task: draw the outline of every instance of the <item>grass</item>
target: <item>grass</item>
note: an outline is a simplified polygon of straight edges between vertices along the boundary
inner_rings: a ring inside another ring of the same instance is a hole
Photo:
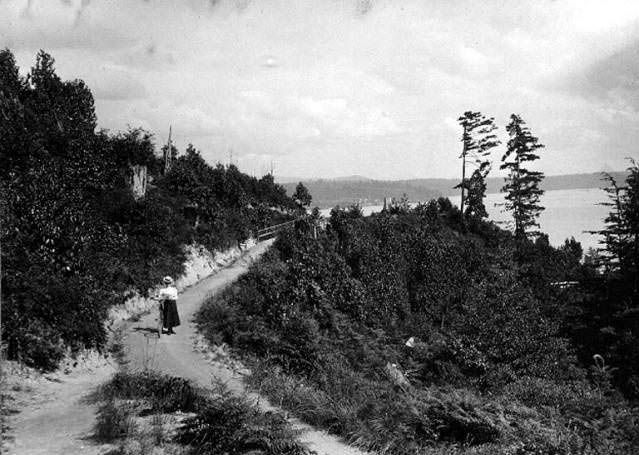
[[[548,381],[541,384],[539,380],[523,381],[502,394],[480,395],[466,388],[427,386],[408,392],[376,386],[374,382],[328,372],[332,383],[319,386],[309,379],[284,373],[280,367],[269,365],[266,361],[252,359],[251,366],[253,373],[248,379],[250,387],[266,396],[274,403],[288,410],[305,422],[341,436],[354,446],[380,454],[407,455],[578,455],[635,454],[639,441],[638,410],[610,407],[608,400],[594,400],[593,389],[574,384],[571,390]],[[536,395],[538,403],[524,404],[517,396]],[[341,382],[350,383],[349,393],[342,393],[348,387]],[[560,393],[562,406],[557,404]]]
[[[280,369],[269,366],[263,362],[253,362],[252,367],[253,373],[248,380],[252,388],[268,397],[274,403],[290,411],[305,422],[340,436],[353,445],[369,451],[399,455],[419,453],[435,443],[454,446],[470,447],[498,441],[507,431],[502,420],[505,412],[501,406],[491,406],[484,400],[470,393],[453,389],[441,390],[432,388],[406,393],[361,378],[339,377],[339,373],[331,372],[332,384],[328,389],[337,393],[330,393],[305,379],[284,374]],[[341,394],[339,390],[352,384],[357,380],[357,387],[353,387],[349,394]]]
[[[161,447],[162,453],[183,454],[217,453],[232,455],[254,454],[273,455],[309,455],[313,453],[300,442],[282,414],[262,412],[244,396],[234,396],[223,384],[218,384],[213,391],[197,388],[190,381],[149,371],[135,373],[125,372],[117,373],[112,380],[98,389],[91,398],[100,404],[94,435],[99,441],[113,443],[118,446],[109,455],[139,455],[153,452]]]
[[[4,364],[0,370],[0,452],[4,452],[5,446],[13,439],[10,435],[11,428],[8,422],[8,417],[17,411],[9,404],[13,401],[13,399],[10,394],[6,392],[7,388],[6,387],[7,383],[4,370]],[[2,358],[0,358],[0,362],[4,362]]]
[[[134,403],[118,401],[112,399],[103,404],[98,411],[95,428],[95,437],[98,441],[105,442],[111,442],[120,439],[131,437],[135,434],[138,426],[135,419],[134,408]]]

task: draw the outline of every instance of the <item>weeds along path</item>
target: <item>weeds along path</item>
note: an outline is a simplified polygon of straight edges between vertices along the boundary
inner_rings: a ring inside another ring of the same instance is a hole
[[[234,263],[187,289],[179,296],[178,308],[182,325],[175,329],[176,335],[163,335],[159,340],[154,335],[157,325],[157,314],[153,313],[144,316],[138,321],[130,325],[126,333],[124,343],[128,367],[132,370],[149,368],[168,374],[189,379],[204,387],[209,387],[217,379],[226,383],[229,389],[237,393],[245,393],[245,387],[240,373],[235,372],[223,364],[210,361],[205,352],[200,352],[195,346],[199,337],[193,319],[195,314],[204,300],[222,290],[247,270],[250,264],[268,249],[273,242],[268,240],[255,246]],[[302,432],[300,439],[320,455],[363,455],[364,452],[349,446],[336,437],[315,429],[295,419],[289,419],[294,427]],[[266,399],[249,392],[248,397],[258,402],[262,410],[276,410]]]

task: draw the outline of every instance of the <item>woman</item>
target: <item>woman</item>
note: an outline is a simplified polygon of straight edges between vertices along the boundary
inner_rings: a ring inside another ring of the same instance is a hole
[[[177,309],[177,302],[178,292],[171,277],[166,276],[163,280],[165,287],[159,290],[159,299],[162,303],[163,326],[167,331],[168,334],[175,334],[172,328],[180,325],[180,321]]]

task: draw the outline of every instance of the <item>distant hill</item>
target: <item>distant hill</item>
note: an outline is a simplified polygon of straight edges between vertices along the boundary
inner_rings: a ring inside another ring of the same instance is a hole
[[[278,179],[287,190],[288,194],[292,194],[298,181],[302,181],[309,190],[313,198],[313,205],[322,208],[331,207],[336,205],[347,206],[359,202],[363,205],[378,205],[383,203],[384,198],[399,198],[405,193],[411,201],[421,201],[433,198],[455,194],[458,190],[454,189],[460,180],[431,178],[390,181],[371,179],[358,175],[331,179],[320,179],[310,180],[300,179],[284,183],[285,179]],[[601,173],[590,173],[586,174],[574,174],[546,176],[542,184],[546,191],[588,188],[600,188],[605,186]],[[500,176],[487,179],[487,193],[498,193],[505,182]],[[612,176],[621,182],[625,179],[626,172],[610,172]]]
[[[372,181],[373,179],[364,176],[358,175],[351,175],[353,176],[348,176],[338,177],[331,180],[338,181],[348,181],[357,182]]]
[[[321,179],[311,179],[298,177],[284,176],[276,176],[275,179],[277,183],[284,185],[288,185],[293,184],[293,187],[299,182],[301,181],[305,183],[315,180],[338,181],[360,182],[361,181],[370,181],[375,180],[364,176],[358,175],[351,175],[345,176],[331,178]]]

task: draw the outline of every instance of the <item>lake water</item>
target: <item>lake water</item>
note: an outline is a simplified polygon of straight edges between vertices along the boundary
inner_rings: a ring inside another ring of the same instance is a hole
[[[586,189],[556,190],[548,191],[542,196],[541,205],[545,207],[539,218],[540,230],[548,234],[551,244],[559,246],[568,238],[573,237],[581,243],[585,253],[590,248],[598,248],[599,236],[584,232],[600,230],[604,227],[604,220],[609,211],[609,207],[598,205],[607,201],[607,195],[603,190],[594,188]],[[503,212],[503,208],[496,205],[504,202],[503,193],[487,194],[485,204],[491,220],[502,223],[511,221],[510,214]],[[381,211],[383,206],[364,206],[362,210],[365,216]],[[450,197],[452,203],[459,206],[460,198],[458,194]],[[330,208],[320,211],[327,217],[330,213]]]

